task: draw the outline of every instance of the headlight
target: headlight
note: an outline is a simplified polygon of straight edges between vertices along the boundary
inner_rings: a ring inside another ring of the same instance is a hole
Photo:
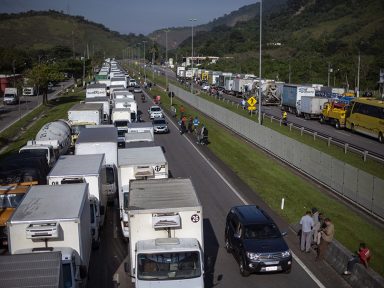
[[[248,252],[246,252],[247,258],[253,261],[258,260],[260,258],[260,254]]]
[[[288,251],[282,252],[282,257],[285,258],[292,256],[291,255],[291,254],[290,250],[286,250]]]

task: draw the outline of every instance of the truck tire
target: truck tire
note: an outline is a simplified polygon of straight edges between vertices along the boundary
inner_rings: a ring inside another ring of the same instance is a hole
[[[339,130],[341,129],[340,123],[339,120],[336,120],[335,123],[335,128]]]
[[[354,133],[355,133],[355,128],[353,122],[351,125],[351,132]]]
[[[384,136],[382,132],[379,132],[378,140],[380,143],[384,143]]]

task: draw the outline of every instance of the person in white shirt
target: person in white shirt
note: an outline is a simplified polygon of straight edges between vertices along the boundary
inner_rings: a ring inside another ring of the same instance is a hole
[[[301,247],[301,251],[309,253],[312,241],[312,230],[314,226],[314,222],[311,216],[311,211],[307,211],[305,215],[301,218],[300,222],[302,234],[301,232],[301,242],[300,240]]]

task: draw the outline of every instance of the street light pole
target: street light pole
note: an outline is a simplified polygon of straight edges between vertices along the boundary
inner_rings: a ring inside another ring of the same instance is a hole
[[[194,35],[193,30],[194,26],[193,22],[197,21],[197,19],[192,18],[194,19],[190,19],[188,20],[192,22],[192,46],[191,53],[192,51],[191,56],[192,54],[191,61],[192,76],[191,83],[191,92],[193,95],[193,82],[194,78],[193,61],[194,53],[193,48],[194,50],[193,43],[193,39]]]
[[[144,61],[143,66],[144,72],[145,82],[144,80],[145,84],[147,82],[146,77],[146,66],[145,68],[146,64],[146,60],[145,51],[146,53],[145,48],[145,43],[148,41],[143,41],[144,51]]]
[[[259,0],[260,6],[260,20],[259,43],[259,98],[258,96],[259,100],[258,111],[259,111],[258,116],[258,121],[260,125],[262,125],[261,104],[261,99],[262,87],[261,83],[262,61],[262,0]]]

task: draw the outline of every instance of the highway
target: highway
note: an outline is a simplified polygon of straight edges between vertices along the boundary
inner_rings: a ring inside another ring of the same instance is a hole
[[[384,159],[384,148],[383,144],[379,143],[377,139],[372,138],[362,135],[358,134],[354,134],[349,131],[345,130],[336,130],[333,126],[322,124],[317,120],[306,120],[303,118],[288,113],[288,122],[290,122],[297,126],[304,127],[309,130],[316,131],[320,134],[324,134],[328,136],[343,142],[351,144],[353,146],[357,146],[363,149],[375,153]],[[263,106],[261,111],[269,115],[279,118],[281,118],[281,112],[280,107],[274,106]],[[155,69],[163,72],[168,75],[169,79],[176,80],[176,76],[173,71],[160,66],[156,66]],[[225,94],[222,94],[221,98],[222,97],[236,103],[241,103],[241,98]],[[199,86],[195,86],[197,90]]]
[[[213,267],[206,267],[206,287],[287,287],[349,287],[347,283],[331,268],[326,263],[314,261],[315,256],[313,252],[308,254],[300,252],[298,248],[298,238],[285,221],[267,207],[265,203],[227,167],[211,153],[207,147],[194,144],[195,140],[189,135],[180,135],[176,126],[173,121],[169,119],[170,134],[155,135],[155,143],[163,147],[172,177],[190,177],[203,205],[205,256],[213,259]],[[253,275],[244,279],[240,274],[238,265],[234,257],[226,252],[223,241],[224,229],[226,214],[232,206],[247,203],[257,204],[268,212],[278,224],[281,231],[288,231],[286,241],[295,255],[292,271],[290,274],[271,274]],[[129,276],[123,271],[124,263],[127,259],[127,244],[122,238],[119,225],[118,212],[116,203],[114,207],[109,207],[107,218],[107,224],[103,231],[101,246],[99,250],[94,252],[91,259],[89,287],[113,287],[112,282],[113,274],[118,271],[121,283],[120,287],[132,287]],[[146,111],[150,105],[150,101],[144,104],[137,100],[145,121],[149,121]]]
[[[14,105],[5,105],[2,107],[0,107],[0,133],[7,128],[27,114],[37,108],[42,102],[42,94],[37,96],[20,96],[20,104]],[[67,81],[58,83],[57,85],[53,87],[51,91],[48,95],[49,100],[53,99],[58,96],[59,93],[74,84],[72,79]]]

